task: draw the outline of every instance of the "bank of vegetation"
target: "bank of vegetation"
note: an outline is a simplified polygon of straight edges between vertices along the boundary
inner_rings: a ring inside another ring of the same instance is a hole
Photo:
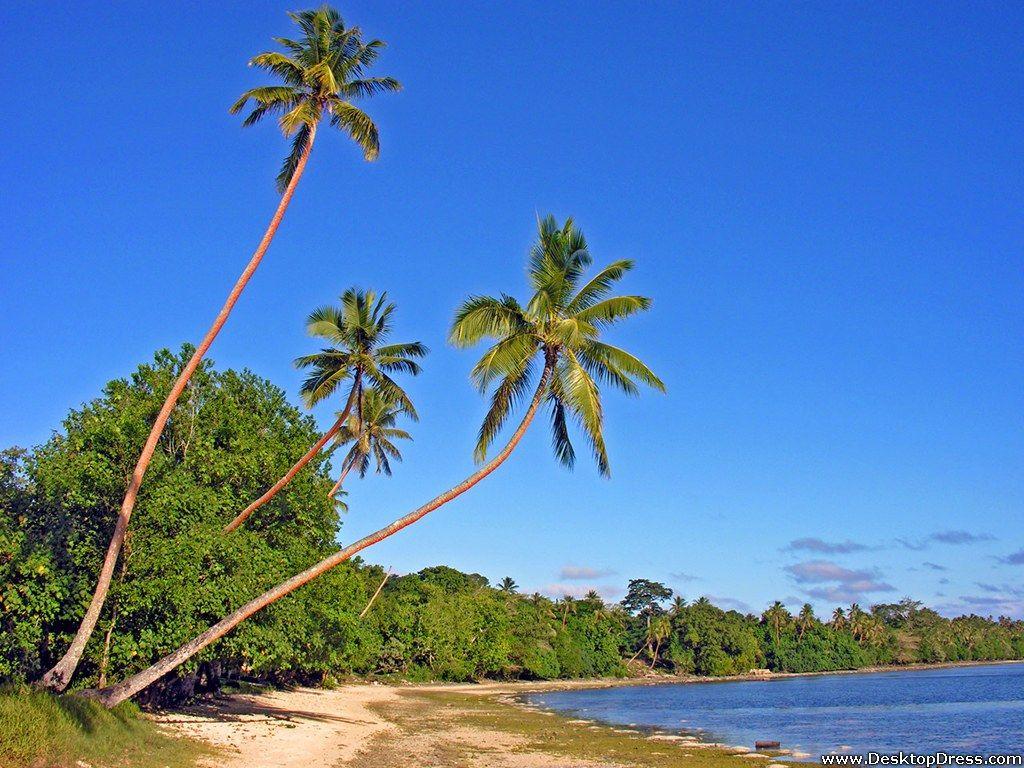
[[[686,602],[659,583],[636,578],[622,602],[609,604],[595,594],[579,599],[522,594],[511,577],[492,585],[485,577],[440,566],[389,578],[373,604],[366,608],[387,574],[355,557],[260,612],[148,689],[140,699],[174,701],[238,677],[319,684],[350,675],[399,677],[412,680],[543,679],[623,675],[645,667],[674,672],[725,676],[765,667],[779,671],[825,671],[883,664],[1024,658],[1024,622],[974,616],[946,619],[914,602],[842,609],[820,619],[807,607],[793,615],[778,603],[758,615],[723,610],[706,599]],[[75,687],[101,686],[137,673],[265,589],[340,549],[335,536],[345,539],[328,452],[315,456],[287,487],[233,534],[224,535],[225,520],[266,486],[266,477],[283,475],[322,433],[274,384],[247,371],[220,371],[208,360],[199,368],[161,438],[98,629],[86,647]],[[72,635],[89,596],[128,473],[148,422],[191,350],[162,351],[127,378],[111,381],[96,399],[71,412],[50,440],[32,450],[5,450],[0,471],[0,677],[10,681],[36,680]],[[332,457],[336,466],[350,455],[352,443],[342,442]]]

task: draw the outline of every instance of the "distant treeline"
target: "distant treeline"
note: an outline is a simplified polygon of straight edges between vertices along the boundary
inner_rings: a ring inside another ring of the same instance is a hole
[[[353,560],[266,609],[186,665],[147,695],[171,700],[239,675],[282,681],[319,682],[346,675],[394,675],[416,680],[537,679],[623,675],[645,666],[682,673],[729,675],[764,667],[781,671],[823,671],[883,664],[1024,658],[1024,622],[971,616],[948,620],[910,600],[863,610],[854,605],[820,621],[807,606],[794,617],[778,603],[758,616],[723,610],[703,599],[688,604],[658,582],[634,579],[623,602],[608,605],[596,594],[574,600],[520,594],[510,578],[492,587],[484,577],[441,566],[388,580],[376,601],[365,609],[386,575],[381,568]],[[329,496],[328,456],[317,457],[287,488],[229,537],[222,526],[273,477],[281,476],[318,436],[314,421],[291,406],[281,389],[248,372],[216,371],[208,361],[193,378],[164,433],[141,494],[131,530],[101,622],[88,647],[77,686],[117,680],[148,665],[263,590],[334,551],[340,513]],[[68,415],[61,431],[35,450],[7,449],[0,463],[0,680],[32,679],[50,666],[76,629],[89,598],[125,485],[153,417],[188,353],[163,352],[127,379],[109,382],[100,397]]]

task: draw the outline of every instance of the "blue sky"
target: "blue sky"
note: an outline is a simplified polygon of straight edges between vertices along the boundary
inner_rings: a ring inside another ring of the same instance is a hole
[[[316,346],[302,332],[305,314],[352,284],[387,289],[400,306],[399,336],[432,346],[424,375],[409,385],[423,417],[396,477],[353,482],[344,540],[373,529],[465,476],[484,403],[467,381],[474,355],[444,345],[451,310],[470,293],[524,290],[523,267],[537,212],[576,217],[598,263],[627,256],[639,262],[625,289],[653,296],[654,309],[612,336],[663,375],[670,393],[629,400],[609,392],[606,405],[613,480],[603,481],[586,462],[570,475],[553,461],[541,423],[504,468],[462,499],[366,554],[403,572],[442,562],[552,593],[596,587],[615,598],[634,576],[664,580],[688,598],[708,593],[724,604],[761,610],[770,600],[871,603],[911,595],[947,610],[1024,615],[1024,123],[1024,9],[1014,4],[485,3],[419,4],[358,1],[341,6],[346,18],[391,43],[378,71],[401,79],[406,92],[366,103],[382,129],[382,159],[367,165],[341,135],[323,135],[276,242],[211,353],[220,366],[247,366],[295,394],[300,377],[289,361]],[[43,16],[26,3],[0,10],[4,83],[1,228],[0,445],[41,443],[66,413],[161,348],[199,338],[258,239],[276,201],[272,183],[286,144],[271,124],[244,131],[226,109],[240,92],[264,80],[244,63],[290,29],[280,2],[110,5],[82,1]]]

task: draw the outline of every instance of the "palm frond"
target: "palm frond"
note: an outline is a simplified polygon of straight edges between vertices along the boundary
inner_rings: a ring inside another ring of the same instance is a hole
[[[589,340],[579,350],[591,359],[610,369],[614,369],[622,375],[635,379],[663,393],[667,390],[660,378],[654,374],[649,367],[636,357],[627,351],[615,346],[595,340]]]
[[[379,155],[379,139],[378,130],[372,119],[362,110],[347,102],[339,99],[333,99],[328,103],[331,114],[331,125],[347,133],[363,150],[364,159],[368,161],[376,160]]]
[[[631,295],[603,299],[576,313],[575,318],[591,323],[608,324],[650,308],[652,301],[647,297]]]
[[[449,340],[454,346],[462,348],[474,345],[484,338],[501,338],[523,331],[529,326],[523,310],[513,297],[503,294],[500,299],[488,296],[474,296],[465,301],[456,312],[449,334]]]
[[[474,454],[475,459],[482,463],[486,458],[489,446],[496,439],[512,410],[529,394],[534,366],[532,360],[527,360],[523,368],[503,379],[493,393],[490,406],[478,433],[478,439]]]
[[[597,301],[605,297],[617,281],[621,279],[626,273],[634,268],[635,262],[628,259],[623,259],[614,262],[603,268],[580,289],[565,310],[572,314],[589,307]]]
[[[276,190],[282,194],[291,182],[300,162],[301,158],[307,147],[311,136],[311,130],[308,124],[303,124],[295,134],[292,141],[291,150],[285,159],[276,178]]]
[[[482,393],[494,379],[515,375],[523,369],[526,363],[537,351],[539,343],[535,336],[523,334],[515,334],[504,339],[491,347],[482,357],[473,368],[470,375],[476,386]]]

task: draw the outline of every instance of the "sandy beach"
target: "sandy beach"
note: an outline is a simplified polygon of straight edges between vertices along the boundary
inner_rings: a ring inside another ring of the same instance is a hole
[[[683,737],[650,735],[557,716],[517,705],[513,698],[524,691],[581,686],[581,682],[528,685],[497,684],[425,686],[347,685],[331,690],[302,689],[227,696],[177,712],[157,715],[153,718],[176,733],[204,741],[216,749],[205,761],[206,768],[305,768],[309,766],[352,766],[356,768],[387,768],[414,765],[446,767],[483,766],[490,768],[589,768],[626,766],[705,766],[780,765],[767,756],[743,754],[743,750],[704,745]],[[607,681],[593,681],[582,685],[607,685]]]

